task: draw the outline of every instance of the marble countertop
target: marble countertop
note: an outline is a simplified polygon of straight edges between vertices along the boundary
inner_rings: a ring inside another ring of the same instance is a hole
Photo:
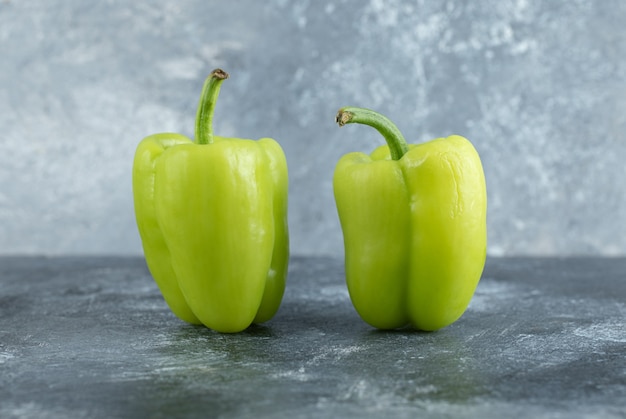
[[[351,306],[344,281],[341,259],[292,257],[287,292],[276,318],[238,334],[227,335],[183,323],[169,312],[141,258],[103,257],[1,257],[0,262],[0,418],[242,417],[266,418],[281,414],[291,418],[324,417],[441,417],[624,418],[626,414],[626,258],[490,258],[470,307],[460,320],[439,332],[376,331],[362,321]]]

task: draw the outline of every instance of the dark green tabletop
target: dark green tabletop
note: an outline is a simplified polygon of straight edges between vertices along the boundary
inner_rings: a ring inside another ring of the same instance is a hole
[[[328,258],[291,258],[289,284],[280,310],[273,320],[236,335],[224,335],[179,321],[167,309],[141,258],[95,257],[0,257],[0,418],[241,417],[341,417],[622,418],[626,417],[626,258],[490,258],[469,310],[454,324],[433,334],[406,330],[387,332],[374,330],[362,321],[351,306],[344,282],[342,261]]]

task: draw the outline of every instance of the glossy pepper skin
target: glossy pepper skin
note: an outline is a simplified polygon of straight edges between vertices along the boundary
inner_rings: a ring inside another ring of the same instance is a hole
[[[182,135],[168,133],[152,135],[141,141],[136,151],[133,168],[133,188],[136,219],[148,267],[171,310],[185,322],[204,325],[219,332],[240,332],[253,323],[264,322],[273,317],[280,305],[285,287],[289,250],[287,218],[287,166],[283,151],[276,141],[265,137],[259,141],[212,136],[212,117],[221,82],[229,75],[218,69],[211,73],[204,85],[196,119],[196,142]]]
[[[409,147],[398,129],[386,118],[375,112],[360,108],[343,108],[336,118],[340,125],[356,122],[369,125],[380,131],[389,145],[377,148],[371,155],[356,152],[345,155],[337,164],[333,180],[335,199],[344,237],[346,278],[352,303],[362,319],[376,328],[391,329],[409,326],[426,331],[433,331],[451,324],[461,316],[470,302],[483,270],[486,256],[486,184],[479,155],[468,140],[456,135]]]

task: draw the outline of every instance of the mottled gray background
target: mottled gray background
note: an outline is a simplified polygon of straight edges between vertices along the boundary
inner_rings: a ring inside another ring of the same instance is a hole
[[[391,117],[412,143],[457,133],[469,138],[481,154],[487,178],[489,198],[489,254],[494,255],[626,254],[626,64],[626,2],[621,0],[585,1],[474,1],[160,1],[0,0],[0,254],[141,254],[141,248],[134,220],[131,187],[131,165],[136,144],[146,135],[169,130],[192,136],[196,104],[203,80],[213,67],[224,67],[232,76],[223,86],[215,118],[217,135],[257,138],[270,135],[283,145],[290,168],[290,223],[293,254],[342,254],[342,240],[332,193],[332,174],[336,161],[349,150],[369,151],[383,141],[371,128],[352,126],[340,129],[333,123],[336,110],[345,104],[373,108]]]

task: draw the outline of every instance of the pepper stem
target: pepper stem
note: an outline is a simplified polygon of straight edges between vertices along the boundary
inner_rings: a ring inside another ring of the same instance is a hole
[[[350,123],[357,123],[367,125],[376,129],[384,138],[389,148],[392,160],[399,160],[408,150],[408,146],[406,141],[397,126],[386,117],[374,111],[368,109],[355,107],[345,107],[340,109],[336,117],[336,121],[340,127]]]
[[[210,144],[214,141],[212,121],[216,102],[219,94],[221,83],[230,76],[222,69],[214,69],[207,78],[203,86],[197,111],[195,123],[195,136],[197,144]]]

